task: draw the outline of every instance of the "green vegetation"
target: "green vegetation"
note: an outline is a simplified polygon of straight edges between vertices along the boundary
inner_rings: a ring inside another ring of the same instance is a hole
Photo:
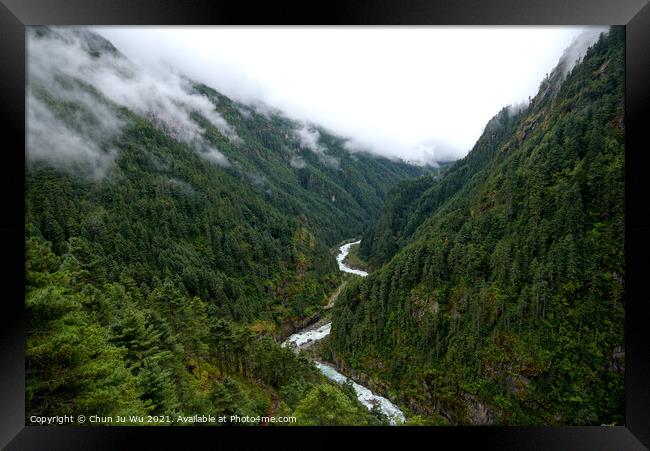
[[[346,265],[354,269],[358,269],[362,270],[367,271],[368,267],[367,263],[363,260],[359,253],[360,245],[351,246],[349,253],[344,261]]]
[[[517,111],[505,108],[489,124],[469,156],[453,165],[440,180],[427,177],[401,183],[389,194],[383,216],[364,239],[362,252],[375,265],[385,264],[367,278],[350,282],[332,309],[331,351],[337,360],[388,385],[394,399],[418,408],[422,417],[434,422],[442,418],[450,424],[513,424],[522,425],[623,423],[624,407],[624,253],[624,28],[615,26],[594,45],[563,82],[561,65],[542,82],[539,92],[527,108]]]
[[[331,426],[342,425],[340,426],[378,425],[387,424],[386,419],[377,418],[381,414],[376,411],[369,411],[356,400],[356,395],[350,383],[342,390],[334,388],[331,384],[323,384],[316,386],[309,391],[305,397],[297,406],[294,412],[296,416],[298,425],[316,426],[320,425]]]
[[[107,154],[116,149],[113,163],[101,177],[88,177],[83,164],[28,159],[26,169],[26,310],[27,316],[26,415],[94,414],[99,415],[175,415],[212,414],[265,415],[275,407],[288,415],[319,386],[346,415],[366,409],[355,400],[343,401],[341,389],[328,383],[309,360],[277,345],[286,324],[320,310],[341,279],[329,249],[333,243],[362,232],[379,215],[385,192],[400,179],[422,174],[421,168],[342,150],[343,141],[320,130],[320,143],[332,159],[326,160],[299,145],[290,134],[298,125],[280,115],[250,112],[202,84],[192,89],[211,100],[220,114],[235,128],[242,141],[231,141],[197,112],[192,118],[204,128],[204,139],[228,157],[229,165],[215,165],[186,143],[174,139],[151,119],[112,103],[83,79],[51,74],[60,85],[31,83],[28,90],[53,116]],[[96,34],[82,33],[96,59],[106,50],[119,58],[118,51]],[[116,135],[104,136],[97,131],[105,119],[98,111],[109,112],[124,125]],[[316,421],[313,406],[306,401],[299,405],[303,421]],[[33,38],[53,38],[47,29],[32,29]],[[301,155],[301,165],[290,164],[297,154]],[[64,96],[51,86],[64,86]],[[361,415],[360,423],[375,418]]]
[[[614,26],[565,77],[561,64],[542,83],[538,94],[525,109],[505,108],[486,125],[484,132],[466,159],[432,170],[345,150],[344,141],[320,128],[299,124],[279,114],[238,103],[202,84],[190,83],[191,94],[210,103],[236,135],[210,121],[204,109],[188,113],[201,136],[182,140],[171,122],[113,103],[85,78],[52,73],[51,80],[31,80],[28,98],[76,135],[85,150],[98,148],[102,172],[82,161],[65,161],[52,142],[52,157],[26,159],[26,415],[92,414],[106,416],[183,415],[295,416],[298,425],[386,425],[386,420],[377,409],[369,411],[357,400],[352,387],[328,382],[305,352],[297,355],[278,344],[298,320],[332,316],[332,335],[309,351],[368,378],[409,413],[407,424],[623,424],[624,403],[624,132],[623,128],[624,30]],[[364,240],[348,254],[348,265],[373,271],[367,278],[340,275],[331,249],[335,244],[360,235]],[[112,45],[93,33],[79,33],[91,58],[123,58]],[[31,28],[32,39],[61,39],[47,28]],[[338,286],[343,288],[331,310],[323,310]],[[311,145],[295,137],[298,129],[315,139]],[[223,160],[205,158],[210,148]]]

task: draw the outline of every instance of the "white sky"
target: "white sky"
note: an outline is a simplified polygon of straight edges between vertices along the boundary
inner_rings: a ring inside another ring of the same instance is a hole
[[[466,155],[480,135],[487,121],[506,105],[524,101],[535,94],[544,76],[553,69],[564,50],[585,27],[101,27],[92,29],[108,39],[133,61],[147,64],[162,61],[169,63],[192,78],[205,83],[234,99],[245,101],[260,100],[283,111],[290,117],[313,122],[351,140],[360,147],[380,154],[412,160],[453,159]]]

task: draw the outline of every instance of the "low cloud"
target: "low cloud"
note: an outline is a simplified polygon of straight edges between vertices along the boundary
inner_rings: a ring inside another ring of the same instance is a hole
[[[241,116],[280,114],[300,123],[292,140],[315,154],[325,163],[337,168],[339,161],[322,149],[315,124],[349,140],[345,147],[352,152],[366,152],[420,164],[463,157],[473,146],[488,121],[502,108],[536,94],[542,77],[556,66],[559,57],[566,73],[579,61],[604,28],[586,28],[552,27],[430,27],[410,29],[321,28],[291,29],[260,27],[102,27],[95,30],[108,39],[130,59],[123,58],[114,50],[93,57],[77,28],[54,28],[52,37],[35,39],[30,32],[28,43],[30,81],[39,77],[53,80],[56,73],[82,78],[108,99],[146,117],[171,136],[192,146],[199,154],[216,164],[225,165],[229,162],[220,150],[204,141],[202,128],[191,118],[192,111],[202,115],[234,144],[243,143],[236,131],[215,109],[210,100],[192,90],[192,82],[174,70],[213,87],[239,102]]]
[[[98,122],[99,126],[91,129],[84,133],[67,125],[61,119],[54,115],[44,102],[35,97],[32,93],[28,93],[27,102],[27,121],[29,125],[27,132],[27,157],[35,161],[46,161],[62,169],[73,168],[85,175],[98,179],[103,177],[112,165],[117,153],[115,149],[108,147],[102,147],[102,142],[119,129],[118,121]]]
[[[452,144],[446,143],[439,139],[426,139],[418,141],[414,140],[408,143],[409,152],[405,153],[401,156],[386,154],[381,156],[392,160],[399,161],[421,166],[428,165],[437,167],[439,162],[455,161],[458,157],[458,149]],[[377,147],[373,145],[373,141],[366,141],[350,138],[344,142],[344,148],[354,155],[356,153],[374,154]]]
[[[315,153],[322,162],[330,166],[338,169],[340,166],[339,160],[335,157],[327,153],[327,148],[320,143],[320,132],[314,128],[303,122],[300,127],[294,130],[294,134],[302,148],[308,149]]]
[[[166,183],[172,188],[188,196],[194,195],[195,191],[190,184],[184,181],[180,180],[176,178],[167,178]]]
[[[265,176],[260,174],[256,174],[251,172],[247,172],[246,175],[254,186],[262,186],[266,184],[267,180]]]
[[[319,141],[320,137],[320,133],[314,129],[310,129],[307,125],[303,125],[302,127],[294,131],[295,134],[299,140],[301,146],[309,149],[316,153],[322,153],[325,151],[324,147],[320,145]]]
[[[349,138],[344,141],[343,146],[345,149],[352,153],[363,152],[369,152],[368,144],[365,144],[359,140],[354,138]]]
[[[189,145],[200,155],[218,165],[227,165],[229,160],[218,150],[203,139],[204,131],[190,116],[194,113],[200,114],[235,145],[243,143],[234,128],[218,113],[209,98],[192,91],[192,82],[168,66],[161,65],[138,66],[107,46],[98,50],[92,46],[103,44],[101,39],[88,39],[91,34],[81,29],[69,28],[50,28],[40,37],[36,29],[30,29],[28,35],[28,131],[29,141],[28,155],[32,158],[62,163],[67,160],[82,160],[88,163],[95,161],[104,170],[114,156],[113,152],[109,160],[96,141],[98,132],[104,139],[118,133],[122,125],[114,108],[101,101],[101,96],[92,95],[93,89],[116,105],[123,106],[148,119],[158,128],[173,138]],[[52,112],[47,113],[51,106],[36,98],[38,89],[41,93],[56,102],[74,102],[96,117],[96,127],[85,130],[73,130],[78,118],[69,118],[65,123]],[[44,146],[47,142],[55,142],[54,138],[47,139],[47,135],[59,137],[69,135],[68,144]],[[74,86],[79,81],[88,87]]]
[[[250,119],[252,115],[252,112],[245,106],[241,105],[237,105],[236,107],[241,116],[245,119]]]
[[[278,108],[287,117],[303,123],[317,124],[339,136],[351,138],[350,149],[354,151],[357,147],[374,154],[413,161],[436,155],[453,154],[452,159],[463,157],[471,149],[488,121],[506,105],[513,104],[536,94],[544,75],[554,68],[567,45],[584,27],[509,27],[347,27],[343,28],[321,27],[103,27],[96,29],[130,57],[168,61],[192,77],[251,107],[247,110],[266,115],[276,114]]]
[[[300,169],[306,167],[306,162],[301,156],[293,155],[290,160],[290,164],[293,168]]]
[[[528,100],[509,105],[506,107],[510,115],[516,115],[528,108],[529,104]]]
[[[205,146],[199,151],[199,155],[208,160],[219,166],[227,167],[232,165],[229,161],[226,156],[213,146]]]
[[[433,139],[416,143],[413,147],[413,156],[409,159],[404,160],[410,163],[420,165],[431,165],[437,167],[439,162],[446,162],[455,160],[457,157],[456,148],[452,145]]]
[[[608,29],[604,27],[594,27],[586,30],[576,36],[568,47],[564,51],[559,61],[559,65],[564,77],[583,59],[589,47],[598,41],[600,34],[607,33]]]
[[[281,110],[275,107],[273,107],[262,101],[257,99],[245,99],[245,106],[251,110],[259,114],[268,118],[275,116],[285,116],[285,113]]]

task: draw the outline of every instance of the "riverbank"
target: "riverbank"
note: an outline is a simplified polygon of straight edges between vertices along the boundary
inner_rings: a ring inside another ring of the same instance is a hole
[[[349,253],[343,263],[347,265],[348,267],[367,272],[369,271],[369,267],[367,263],[363,259],[360,255],[360,243],[358,244],[353,244],[350,249]]]
[[[364,277],[368,275],[368,272],[357,269],[352,268],[347,265],[344,262],[349,253],[352,246],[360,244],[361,240],[357,240],[359,241],[349,243],[342,245],[339,249],[339,253],[336,258],[339,268],[341,271],[360,276]]]
[[[331,322],[321,317],[303,329],[292,334],[282,343],[282,347],[289,347],[296,353],[306,351],[323,375],[329,379],[341,384],[349,381],[352,385],[359,401],[370,410],[376,407],[388,418],[390,424],[394,425],[405,422],[405,418],[403,412],[387,398],[376,394],[370,389],[360,384],[356,381],[337,370],[338,364],[322,361],[318,352],[313,352],[311,347],[328,336],[331,331]],[[350,267],[344,262],[352,246],[360,244],[360,240],[353,242],[349,242],[342,244],[336,257],[339,269],[343,272],[363,277],[368,276],[367,272]],[[344,281],[331,296],[326,308],[331,308],[348,281]]]

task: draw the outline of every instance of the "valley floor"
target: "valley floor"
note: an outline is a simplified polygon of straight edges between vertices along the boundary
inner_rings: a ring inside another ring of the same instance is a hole
[[[340,384],[351,383],[359,401],[370,410],[377,407],[389,420],[391,425],[405,422],[405,416],[399,408],[386,398],[375,394],[369,389],[358,383],[335,369],[335,364],[323,361],[317,353],[309,353],[318,368],[327,378]],[[297,354],[310,348],[316,343],[326,338],[331,333],[331,321],[324,318],[293,334],[285,340],[282,346],[290,346]],[[366,276],[367,272],[348,266],[350,262],[346,260],[353,244],[357,249],[361,241],[340,245],[338,259],[340,271],[358,276]],[[345,280],[332,294],[328,303],[323,309],[332,309],[339,295],[347,284],[349,280]]]

